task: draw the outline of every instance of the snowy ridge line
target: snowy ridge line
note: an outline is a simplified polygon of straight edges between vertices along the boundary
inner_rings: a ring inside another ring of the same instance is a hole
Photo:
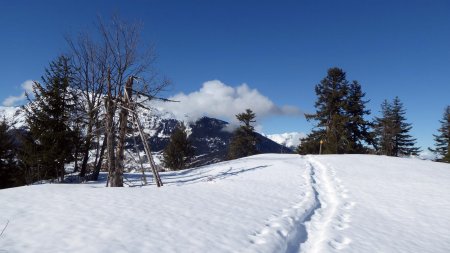
[[[311,156],[307,156],[306,159],[312,168],[313,186],[317,192],[318,208],[314,213],[310,221],[305,223],[308,238],[300,247],[300,252],[305,252],[314,253],[335,251],[345,249],[351,241],[349,238],[339,235],[339,232],[349,227],[351,217],[347,211],[353,207],[354,203],[350,202],[342,203],[344,199],[348,198],[348,192],[342,184],[342,181],[337,178],[334,169],[324,165]],[[333,234],[338,236],[331,237]]]
[[[300,192],[301,200],[289,208],[283,209],[281,215],[268,219],[263,229],[249,236],[252,246],[246,249],[245,252],[282,252],[291,253],[298,252],[301,244],[308,239],[305,222],[308,222],[314,214],[316,209],[321,207],[319,206],[317,191],[313,188],[313,175],[312,168],[308,163],[304,164],[306,168],[302,175],[303,181],[299,186],[304,188],[304,190]]]

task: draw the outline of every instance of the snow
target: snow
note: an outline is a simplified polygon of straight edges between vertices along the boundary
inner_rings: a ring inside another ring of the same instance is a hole
[[[450,165],[423,160],[365,155],[334,155],[312,156],[265,154],[177,172],[162,172],[163,187],[158,188],[153,185],[138,187],[140,174],[127,174],[128,181],[137,187],[105,188],[105,181],[80,184],[45,184],[0,190],[0,231],[10,221],[0,240],[0,251],[11,252],[363,252],[449,252],[450,243]]]
[[[0,119],[1,121],[4,117],[6,119],[8,123],[12,123],[13,127],[17,128],[21,128],[25,126],[25,116],[23,110],[19,107],[14,107],[0,106]]]
[[[300,139],[306,137],[306,134],[299,132],[292,132],[288,133],[263,135],[275,142],[281,145],[285,146],[289,148],[296,148],[300,143]]]

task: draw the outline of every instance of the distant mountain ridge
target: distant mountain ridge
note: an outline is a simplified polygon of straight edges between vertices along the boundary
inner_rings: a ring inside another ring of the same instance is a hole
[[[299,132],[289,132],[291,133],[274,134],[264,135],[268,138],[277,143],[293,150],[300,144],[300,139],[306,137],[306,134]]]
[[[232,137],[232,133],[226,127],[230,124],[225,121],[208,117],[203,117],[192,122],[185,122],[178,120],[170,113],[153,108],[151,111],[140,110],[138,113],[145,132],[149,136],[148,141],[153,152],[158,153],[162,152],[165,147],[169,142],[171,133],[176,129],[179,124],[185,124],[189,135],[189,140],[191,141],[195,151],[195,156],[192,166],[200,166],[227,160],[228,146]],[[292,153],[292,149],[279,144],[263,135],[256,133],[257,137],[257,149],[258,153]],[[0,107],[0,117],[5,116],[9,121],[16,120],[15,128],[24,130],[26,127],[23,111],[18,107]],[[134,140],[129,136],[126,141],[126,148],[134,153]],[[138,148],[143,151],[142,141],[137,137]]]

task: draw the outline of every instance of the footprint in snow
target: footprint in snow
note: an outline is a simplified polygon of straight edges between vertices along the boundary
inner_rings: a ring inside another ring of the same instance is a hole
[[[352,240],[347,237],[340,237],[338,238],[333,240],[329,242],[329,245],[333,248],[339,250],[344,249],[351,241]]]
[[[350,225],[346,223],[340,223],[336,225],[335,224],[334,229],[339,230],[344,230],[350,227]]]
[[[355,202],[346,202],[344,205],[344,209],[351,210],[349,209],[353,209],[356,204]]]
[[[351,215],[346,213],[343,214],[338,217],[338,220],[343,223],[349,223],[351,220]]]

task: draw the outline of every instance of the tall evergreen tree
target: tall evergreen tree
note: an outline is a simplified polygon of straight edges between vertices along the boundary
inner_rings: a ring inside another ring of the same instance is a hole
[[[346,73],[341,69],[336,67],[328,69],[327,75],[320,83],[315,86],[315,90],[317,97],[315,104],[316,110],[315,114],[305,114],[307,120],[314,120],[316,123],[316,127],[309,137],[303,139],[297,150],[299,153],[319,153],[319,142],[323,140],[322,153],[328,154],[347,153],[364,153],[368,151],[364,144],[373,144],[373,134],[370,132],[371,124],[363,118],[371,112],[365,108],[368,101],[364,100],[365,95],[360,84],[356,81],[348,82],[346,78]]]
[[[185,127],[181,125],[174,130],[171,135],[169,143],[166,147],[163,152],[163,162],[164,166],[172,170],[178,170],[187,168],[188,165],[194,155],[194,150],[191,143],[188,139],[187,133]]]
[[[434,149],[430,148],[428,149],[438,155],[437,161],[440,161],[450,163],[450,151],[449,153],[450,147],[450,106],[447,106],[444,112],[443,118],[439,122],[441,123],[441,127],[438,130],[438,134],[433,134],[434,139],[435,143],[435,147]]]
[[[68,58],[64,56],[61,56],[51,63],[45,74],[42,78],[43,84],[35,82],[33,86],[34,99],[29,99],[30,103],[24,107],[26,114],[26,119],[30,134],[29,138],[25,138],[25,146],[24,161],[29,168],[34,169],[39,169],[39,174],[35,179],[59,178],[62,182],[65,173],[64,164],[72,160],[72,155],[74,139],[76,135],[70,127],[71,123],[70,118],[74,104],[72,94],[69,90],[69,86],[73,79],[73,71]]]
[[[353,81],[349,86],[345,106],[345,112],[347,117],[346,130],[348,134],[348,146],[346,152],[349,153],[365,153],[365,148],[363,142],[370,144],[373,144],[372,135],[370,131],[371,124],[363,118],[365,116],[370,114],[370,110],[367,110],[365,105],[370,101],[364,100],[365,94],[362,90],[361,85],[357,81]]]
[[[376,118],[376,123],[375,127],[377,136],[378,146],[379,153],[390,156],[411,155],[417,155],[421,148],[416,147],[415,144],[416,140],[409,134],[412,128],[411,124],[406,122],[405,111],[403,104],[398,97],[395,97],[391,104],[385,100],[382,105],[382,118]]]
[[[253,123],[255,123],[255,119],[256,115],[252,110],[246,108],[246,112],[236,115],[236,118],[241,122],[241,126],[236,129],[230,142],[228,156],[229,159],[235,159],[239,158],[253,155],[257,153],[256,143],[257,139],[254,130]]]

